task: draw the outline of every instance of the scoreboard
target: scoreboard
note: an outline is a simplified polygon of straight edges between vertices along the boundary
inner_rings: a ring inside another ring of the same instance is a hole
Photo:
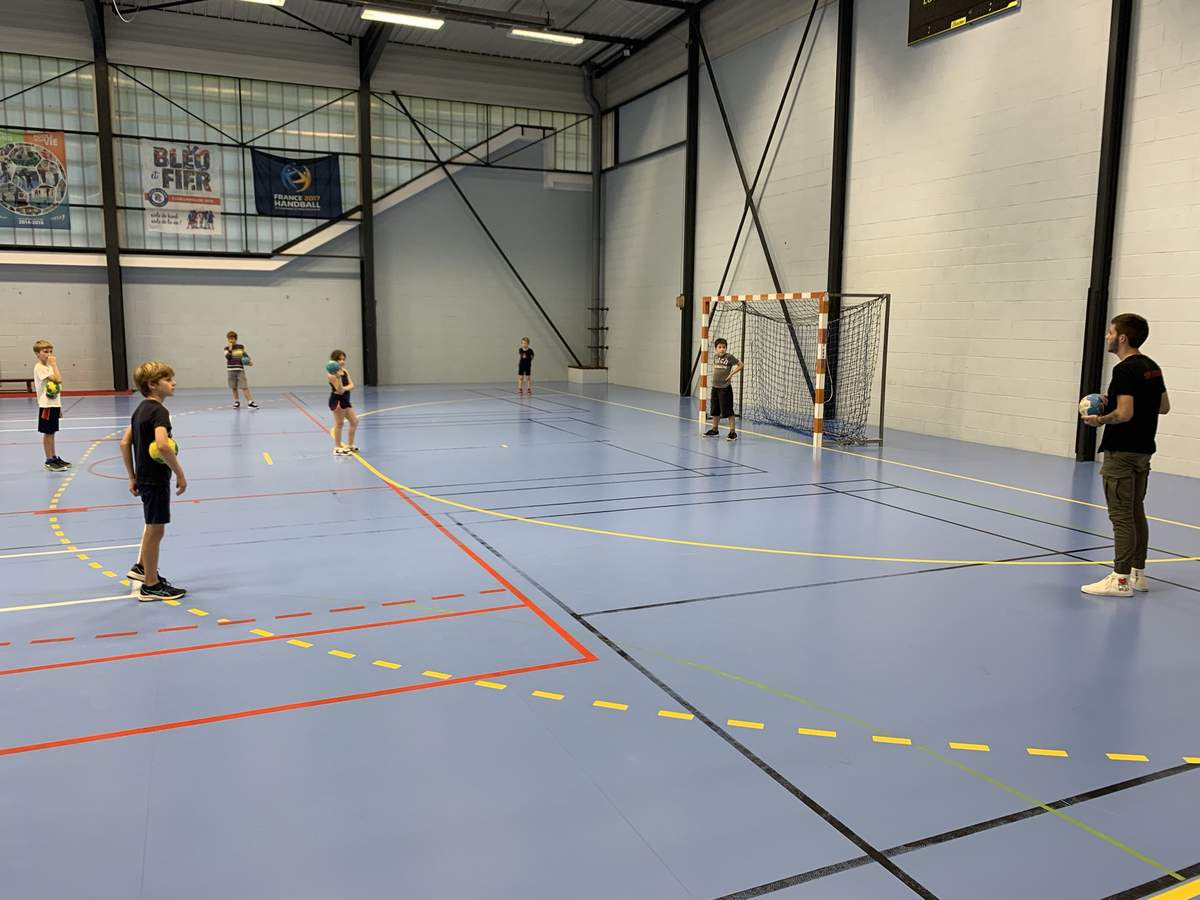
[[[951,31],[1003,12],[1019,9],[1021,0],[936,0],[910,0],[908,44],[911,45],[946,32]]]

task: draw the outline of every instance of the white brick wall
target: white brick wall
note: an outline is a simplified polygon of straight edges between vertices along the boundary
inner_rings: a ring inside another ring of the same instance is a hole
[[[1112,313],[1137,312],[1151,321],[1151,336],[1144,348],[1165,370],[1173,412],[1161,420],[1154,469],[1200,477],[1200,5],[1193,0],[1142,0],[1136,7],[1133,38],[1134,50],[1128,100],[1112,287]]]
[[[5,266],[0,268],[0,373],[4,378],[28,376],[35,361],[31,348],[34,340],[45,339],[53,342],[67,390],[111,389],[112,383],[107,281],[104,270],[83,268],[57,269]],[[5,385],[6,389],[22,389],[21,385]]]
[[[348,352],[348,366],[361,379],[362,365],[357,261],[298,260],[276,273],[126,270],[125,287],[128,359],[130,374],[143,361],[162,358],[175,368],[180,387],[226,387],[225,361],[222,350],[227,330],[236,330],[255,363],[248,373],[251,387],[317,385],[323,382],[322,366],[335,345]]]
[[[1110,4],[1105,1],[1027,4],[1018,12],[911,48],[905,45],[907,5],[885,0],[862,0],[856,14],[855,75],[845,289],[893,293],[892,340],[889,362],[888,418],[890,427],[1064,455],[1072,452],[1082,333],[1094,218]]]
[[[614,383],[673,393],[679,389],[679,342],[680,314],[673,302],[681,288],[682,256],[684,150],[680,149],[612,171],[605,176],[605,200],[604,295],[608,307],[609,381]]]

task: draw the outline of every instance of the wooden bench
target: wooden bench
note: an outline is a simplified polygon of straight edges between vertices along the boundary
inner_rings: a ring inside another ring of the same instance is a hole
[[[34,379],[30,377],[28,378],[0,378],[0,385],[11,383],[20,383],[25,385],[26,392],[31,393],[35,392],[33,387]],[[1,386],[0,391],[4,390]]]

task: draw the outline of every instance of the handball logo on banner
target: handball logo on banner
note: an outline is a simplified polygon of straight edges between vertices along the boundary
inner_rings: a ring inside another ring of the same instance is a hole
[[[65,142],[63,133],[45,133],[0,131],[0,225],[51,228],[69,228],[68,183],[65,153]]]
[[[282,182],[286,188],[294,193],[305,193],[311,189],[313,182],[313,175],[308,166],[291,163],[281,168],[280,177]]]

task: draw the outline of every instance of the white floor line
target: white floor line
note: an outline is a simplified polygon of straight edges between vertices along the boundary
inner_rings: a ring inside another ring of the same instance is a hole
[[[131,592],[125,594],[102,597],[32,604],[9,607],[0,607],[0,614],[49,608],[123,600],[129,600],[134,598],[135,594]]]
[[[110,422],[105,425],[83,426],[71,427],[67,426],[61,427],[59,431],[78,430],[103,430],[107,429],[111,430],[115,422]],[[0,433],[15,433],[28,432],[37,434],[33,427],[28,428],[6,429],[0,429]]]
[[[106,546],[98,547],[81,547],[75,550],[63,549],[20,553],[0,555],[0,560],[70,554],[101,552],[101,551],[112,550],[139,548],[141,543],[133,543],[131,544]]]

